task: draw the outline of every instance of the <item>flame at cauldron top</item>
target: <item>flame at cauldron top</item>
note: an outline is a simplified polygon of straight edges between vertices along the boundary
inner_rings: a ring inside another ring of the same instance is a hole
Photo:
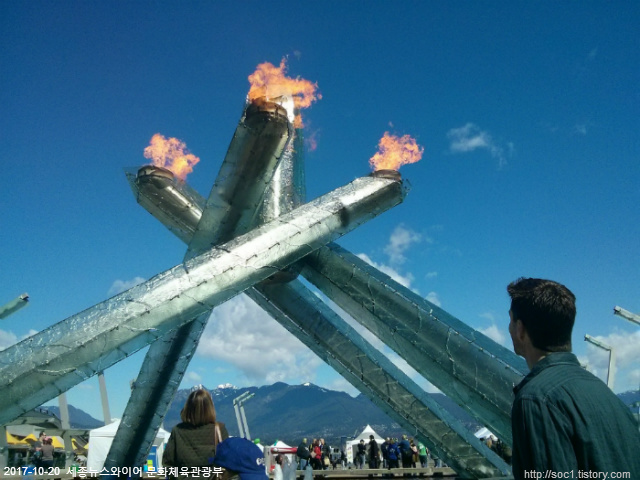
[[[187,174],[193,172],[193,166],[199,162],[200,158],[188,152],[185,142],[173,137],[167,138],[160,134],[154,134],[150,141],[150,145],[144,149],[144,157],[151,160],[155,166],[165,168],[169,170],[177,177],[184,180]]]
[[[301,128],[303,125],[299,110],[310,106],[315,101],[323,97],[317,92],[317,84],[307,80],[299,78],[293,79],[286,76],[286,59],[283,58],[278,68],[269,62],[262,63],[258,65],[255,72],[248,77],[251,86],[248,94],[250,101],[260,97],[264,97],[269,100],[273,100],[283,96],[289,96],[293,97],[296,113],[294,124],[295,128]]]
[[[385,132],[378,145],[379,151],[370,159],[369,163],[374,171],[381,170],[397,170],[403,165],[417,162],[421,159],[425,148],[418,145],[415,139],[408,135],[400,137]]]

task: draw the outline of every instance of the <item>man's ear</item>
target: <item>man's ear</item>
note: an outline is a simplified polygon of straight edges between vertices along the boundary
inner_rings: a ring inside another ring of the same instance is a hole
[[[525,343],[526,339],[528,339],[528,333],[525,327],[523,322],[519,319],[515,319],[515,325],[516,329],[515,330],[516,336],[521,343]]]

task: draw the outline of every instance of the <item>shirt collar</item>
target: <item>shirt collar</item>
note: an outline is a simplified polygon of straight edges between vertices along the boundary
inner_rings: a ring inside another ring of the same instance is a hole
[[[517,394],[520,389],[524,387],[528,382],[545,369],[560,365],[580,365],[580,364],[576,356],[571,352],[554,352],[550,353],[535,364],[531,370],[518,385],[514,386],[514,393]]]

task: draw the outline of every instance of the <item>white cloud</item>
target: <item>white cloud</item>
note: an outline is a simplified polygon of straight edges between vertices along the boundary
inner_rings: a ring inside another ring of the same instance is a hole
[[[202,376],[197,373],[193,371],[187,371],[184,377],[183,381],[184,381],[190,384],[198,384],[202,383]]]
[[[495,315],[491,312],[486,312],[482,314],[481,313],[480,317],[488,320],[493,323],[497,322],[496,321],[496,319]]]
[[[329,307],[351,327],[357,331],[362,337],[365,340],[375,348],[381,351],[385,348],[385,344],[374,334],[366,328],[365,328],[356,320],[346,312],[337,304],[323,294],[317,294]]]
[[[390,262],[396,264],[404,263],[406,260],[404,253],[409,249],[412,244],[422,242],[422,236],[418,233],[411,230],[402,225],[398,225],[394,230],[390,236],[389,243],[385,246],[384,251],[389,257]]]
[[[357,255],[358,257],[387,275],[397,282],[406,287],[406,288],[410,288],[411,283],[414,279],[413,275],[409,273],[405,275],[400,274],[399,272],[392,267],[382,264],[378,264],[372,260],[368,255],[362,253]]]
[[[594,336],[595,339],[614,348],[615,356],[615,368],[616,370],[614,387],[616,391],[623,391],[632,388],[637,388],[640,372],[637,368],[632,368],[640,364],[640,330],[630,334],[625,332],[617,331],[606,336]],[[586,350],[586,358],[582,359],[590,371],[604,380],[608,370],[609,356],[608,352],[589,343]]]
[[[614,348],[616,359],[616,363],[619,368],[626,368],[635,364],[640,364],[640,330],[633,333],[628,333],[616,332],[612,333],[607,336],[594,336],[594,338]],[[587,351],[588,358],[591,364],[602,366],[608,365],[608,353],[597,347],[590,345]]]
[[[326,385],[318,385],[331,390],[338,391],[342,391],[354,397],[360,393],[358,389],[357,389],[342,376],[338,376]]]
[[[496,324],[493,324],[488,327],[484,328],[478,328],[477,330],[491,339],[502,346],[509,347],[507,343],[507,336],[505,331],[499,328]]]
[[[577,135],[585,136],[594,124],[589,121],[588,121],[580,123],[576,123],[573,127],[572,134]]]
[[[385,346],[386,354],[387,358],[400,370],[406,375],[413,380],[416,381],[422,377],[407,361],[395,352]]]
[[[0,330],[0,350],[3,350],[17,343],[17,337],[14,333],[10,331]]]
[[[447,134],[447,137],[451,140],[450,149],[454,152],[459,153],[472,151],[479,148],[491,148],[492,140],[488,133],[480,130],[475,124],[468,123],[463,127],[451,129]]]
[[[504,321],[500,322],[497,320],[505,320],[500,316],[490,311],[478,315],[482,318],[489,321],[491,325],[484,327],[474,327],[479,332],[483,334],[497,343],[509,349],[512,349],[512,345],[510,336],[508,332],[508,321],[505,323]],[[503,325],[501,328],[498,324]]]
[[[204,331],[196,353],[200,357],[222,360],[240,370],[249,382],[260,385],[283,381],[295,383],[314,378],[316,368],[323,362],[296,338],[245,295],[240,295],[218,307],[214,311]],[[203,378],[205,383],[220,383],[219,380]]]
[[[492,157],[499,161],[499,166],[504,166],[506,163],[506,155],[512,155],[514,149],[514,145],[511,141],[507,143],[507,153],[505,156],[505,148],[494,140],[490,134],[486,131],[481,130],[478,126],[470,122],[462,127],[450,129],[446,136],[450,141],[450,151],[453,153],[465,153],[480,149],[488,150]]]
[[[417,379],[416,382],[425,392],[430,393],[442,393],[442,391],[430,382],[427,380],[423,378],[419,379]]]
[[[81,390],[94,391],[95,389],[94,385],[92,383],[88,382],[85,381],[75,386],[74,388]]]
[[[425,297],[428,301],[439,307],[441,307],[441,303],[439,297],[437,293],[432,291]]]
[[[108,291],[108,295],[112,296],[116,295],[133,287],[145,281],[145,279],[141,277],[136,277],[130,280],[115,280],[111,286]]]
[[[387,357],[389,361],[426,391],[432,393],[441,392],[434,385],[429,382],[401,357],[379,338],[367,329],[362,327],[358,322],[351,317],[332,301],[325,298],[328,305],[353,328],[370,344],[376,349]],[[327,388],[344,391],[354,396],[359,392],[349,383],[341,377],[324,386]]]
[[[386,354],[389,360],[400,370],[425,391],[431,393],[440,393],[440,390],[419,373],[404,359],[395,352],[386,347]]]
[[[425,276],[425,278],[430,279],[437,277],[438,273],[439,272],[433,271],[432,272],[428,272]]]
[[[39,332],[31,328],[28,333],[20,338],[11,331],[7,331],[0,329],[0,351],[1,351]]]

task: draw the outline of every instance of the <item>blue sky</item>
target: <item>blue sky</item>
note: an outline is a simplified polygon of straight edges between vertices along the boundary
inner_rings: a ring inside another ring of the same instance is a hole
[[[616,392],[640,385],[640,328],[612,314],[615,305],[640,313],[640,86],[640,5],[636,2],[252,2],[4,2],[0,7],[0,151],[3,169],[0,193],[2,267],[0,285],[2,304],[28,291],[31,305],[0,323],[0,349],[103,300],[129,285],[180,263],[187,248],[135,202],[122,169],[147,162],[142,153],[154,133],[182,139],[201,160],[186,181],[206,197],[228,147],[249,88],[247,78],[259,63],[288,59],[289,74],[316,82],[323,98],[304,112],[305,135],[318,141],[316,150],[306,152],[308,198],[316,197],[369,172],[368,162],[384,132],[412,135],[424,149],[423,160],[400,170],[413,187],[404,203],[344,237],[338,242],[509,348],[506,284],[522,275],[550,278],[566,284],[578,297],[578,317],[574,333],[574,351],[600,377],[605,378],[607,354],[583,342],[585,332],[617,347]],[[216,310],[182,385],[261,385],[280,380],[292,384],[308,382],[355,393],[340,377],[246,299],[239,297]],[[126,404],[129,381],[136,376],[144,354],[140,353],[105,371],[113,417],[119,417]],[[68,392],[69,402],[101,419],[97,378],[91,379]]]

